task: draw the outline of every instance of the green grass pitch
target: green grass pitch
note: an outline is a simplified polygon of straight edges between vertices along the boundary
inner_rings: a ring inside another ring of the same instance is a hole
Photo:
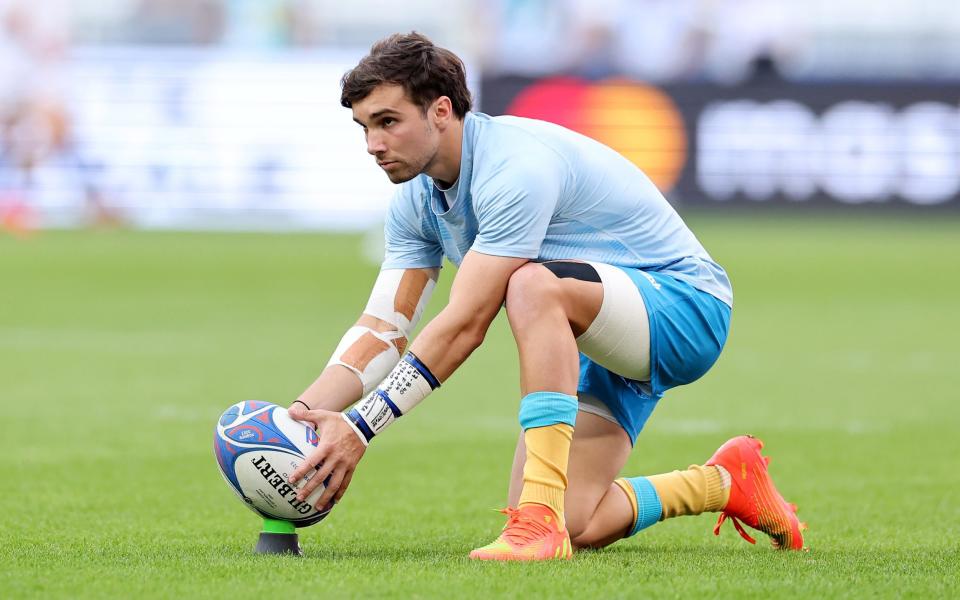
[[[244,398],[289,403],[323,367],[330,351],[362,307],[377,268],[361,260],[361,236],[88,232],[45,232],[25,241],[0,236],[0,448],[0,597],[483,597],[793,597],[948,596],[960,594],[960,341],[960,220],[944,219],[693,216],[690,223],[713,255],[732,275],[736,299],[731,338],[717,366],[701,381],[667,394],[640,437],[626,473],[649,474],[702,462],[729,436],[749,432],[764,438],[778,485],[809,523],[809,553],[779,553],[743,542],[728,525],[718,540],[711,533],[714,516],[675,519],[602,551],[579,553],[569,564],[477,564],[465,555],[497,534],[514,444],[518,391],[515,347],[501,314],[482,347],[442,389],[370,448],[345,499],[325,522],[301,531],[304,559],[252,556],[260,523],[222,483],[211,450],[213,425],[223,408]],[[446,268],[431,310],[443,302],[454,270]]]

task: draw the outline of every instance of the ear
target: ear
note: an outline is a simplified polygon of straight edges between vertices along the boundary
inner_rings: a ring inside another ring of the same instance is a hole
[[[446,96],[441,96],[435,101],[432,113],[436,124],[438,127],[443,128],[453,119],[454,115],[450,98]]]

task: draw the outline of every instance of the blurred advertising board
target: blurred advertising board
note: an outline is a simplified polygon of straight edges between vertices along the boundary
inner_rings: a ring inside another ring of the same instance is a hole
[[[341,77],[367,50],[246,52],[225,49],[117,47],[76,49],[58,77],[58,129],[64,130],[57,144],[35,144],[44,150],[24,169],[13,152],[0,153],[0,211],[15,205],[29,209],[40,227],[71,227],[102,220],[143,228],[202,229],[285,229],[360,230],[381,222],[394,188],[366,151],[362,130],[339,103]],[[30,119],[23,119],[19,137],[26,140],[43,137],[44,126],[30,130]],[[37,154],[36,146],[20,153]],[[17,140],[11,133],[4,142]]]
[[[930,83],[847,84],[835,83],[796,84],[772,80],[730,87],[707,84],[652,85],[621,79],[594,81],[563,77],[542,79],[493,78],[483,81],[483,112],[533,117],[554,121],[606,143],[643,168],[676,205],[703,206],[914,207],[919,210],[960,208],[960,84]]]

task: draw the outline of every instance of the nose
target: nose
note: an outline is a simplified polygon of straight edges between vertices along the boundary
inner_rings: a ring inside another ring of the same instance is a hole
[[[366,137],[367,147],[367,152],[372,155],[380,154],[386,152],[386,147],[381,137],[375,132],[368,132]]]

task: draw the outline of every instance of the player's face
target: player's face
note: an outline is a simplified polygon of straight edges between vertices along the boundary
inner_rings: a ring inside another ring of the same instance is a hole
[[[376,158],[378,164],[393,183],[401,183],[412,179],[428,169],[437,156],[440,143],[439,133],[429,119],[430,111],[425,116],[419,107],[408,99],[401,85],[383,84],[374,89],[367,97],[352,106],[354,120],[363,127],[367,145],[367,151]]]

